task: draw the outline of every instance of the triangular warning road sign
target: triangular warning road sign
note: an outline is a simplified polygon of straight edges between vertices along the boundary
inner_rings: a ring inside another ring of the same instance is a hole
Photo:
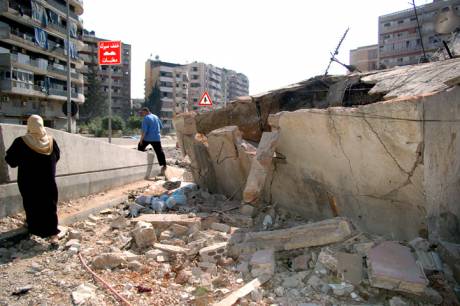
[[[213,104],[211,99],[208,93],[206,92],[205,91],[201,98],[198,104],[200,106],[212,106]]]

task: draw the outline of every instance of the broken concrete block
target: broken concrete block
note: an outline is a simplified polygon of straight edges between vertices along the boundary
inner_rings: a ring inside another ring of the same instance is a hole
[[[253,225],[253,220],[251,217],[241,214],[222,214],[222,221],[223,221],[228,224],[235,227],[244,228],[252,227]]]
[[[121,253],[104,253],[95,257],[92,263],[93,267],[97,269],[109,269],[118,267],[127,263],[125,259]]]
[[[251,258],[250,262],[251,270],[252,277],[256,277],[264,274],[273,275],[275,271],[275,264],[274,249],[263,249],[265,250],[260,250],[254,253]]]
[[[195,225],[201,229],[201,218],[195,217],[189,217],[188,215],[170,214],[144,214],[134,219],[134,221],[141,221],[151,223],[156,229],[163,230],[167,229],[170,226],[175,223],[185,226],[189,228]]]
[[[368,272],[371,285],[375,287],[417,294],[422,294],[425,288],[429,283],[423,272],[415,260],[408,247],[403,246],[398,243],[389,241],[386,241],[373,248],[368,252]]]
[[[272,248],[276,251],[283,250],[288,250],[304,248],[314,246],[320,246],[343,241],[351,235],[352,227],[348,220],[344,218],[335,218],[319,222],[297,226],[292,228],[270,231],[252,232],[244,234],[241,242],[232,244],[230,250],[232,255],[238,256],[243,253],[252,253],[260,249]]]
[[[210,246],[203,248],[199,251],[200,256],[202,261],[214,263],[216,263],[221,259],[224,257],[227,252],[227,242],[222,242],[220,243],[214,244]]]
[[[154,261],[157,257],[158,256],[163,256],[168,254],[164,251],[157,249],[152,249],[154,250],[150,250],[144,254],[147,259],[154,259]]]
[[[143,267],[143,265],[139,262],[135,260],[128,263],[128,268],[133,271],[141,271]]]
[[[140,221],[138,221],[134,229],[131,233],[137,246],[140,248],[148,247],[153,245],[153,243],[157,240],[155,231],[152,225],[152,224]]]
[[[173,238],[174,237],[174,233],[172,231],[166,230],[161,232],[159,240],[161,241],[165,240],[169,240]]]
[[[210,227],[211,229],[225,233],[229,233],[229,232],[231,228],[229,225],[223,223],[219,223],[213,222]]]
[[[71,239],[76,239],[80,240],[82,239],[82,235],[80,231],[72,229],[69,231],[69,235],[68,238]]]
[[[200,250],[206,246],[207,239],[198,239],[187,244],[186,246],[190,251],[191,252],[187,255],[194,255],[198,253],[199,251]]]
[[[392,306],[409,306],[409,304],[404,300],[401,297],[397,296],[393,296],[389,301],[389,305]]]
[[[323,248],[318,256],[318,260],[322,265],[328,269],[333,272],[337,272],[337,268],[338,262],[336,255],[331,249],[326,247],[327,248]]]
[[[343,282],[339,284],[329,284],[329,287],[331,287],[334,294],[334,295],[338,296],[342,296],[350,294],[354,290],[354,286],[353,285]]]
[[[184,235],[187,234],[187,233],[189,229],[187,226],[179,225],[181,224],[177,224],[173,223],[169,228],[169,230],[173,232],[175,235],[179,237]]]
[[[243,215],[250,217],[252,217],[254,216],[256,212],[256,208],[254,206],[250,205],[242,205],[240,209],[240,213]]]
[[[443,261],[449,265],[452,269],[455,280],[460,283],[460,244],[456,244],[443,241],[438,241],[438,247],[437,249]]]
[[[319,277],[318,276],[313,274],[309,279],[307,282],[307,286],[308,285],[312,288],[317,291],[321,291],[321,292],[325,291],[330,290],[330,288],[328,284]],[[327,289],[322,289],[325,288]]]
[[[245,203],[258,204],[259,202],[261,193],[264,188],[266,179],[271,169],[272,158],[279,138],[279,131],[273,132],[264,132],[257,148],[256,155],[252,162],[250,171],[247,179],[245,188],[243,192],[243,200]]]
[[[160,250],[164,251],[168,253],[179,254],[183,254],[187,255],[190,253],[190,249],[178,246],[173,245],[169,245],[165,244],[156,243],[155,242],[154,247]]]
[[[344,280],[349,282],[354,285],[358,285],[362,282],[363,274],[363,258],[359,255],[355,254],[351,254],[340,252],[337,255],[337,269],[338,273],[342,275]]]
[[[247,261],[241,261],[236,267],[236,271],[239,272],[243,273],[244,274],[249,273],[249,262]]]
[[[307,270],[309,269],[309,262],[311,258],[311,255],[309,254],[304,254],[294,258],[292,261],[292,267],[294,271],[298,271]]]
[[[288,276],[283,279],[282,286],[285,288],[297,288],[304,287],[303,279],[308,275],[308,272],[304,271],[304,272],[295,273]]]
[[[362,243],[358,243],[354,245],[353,244],[353,248],[360,256],[364,257],[367,256],[368,251],[376,244],[373,242],[364,242]]]
[[[128,226],[129,224],[129,223],[124,216],[119,216],[119,217],[112,221],[111,225],[110,223],[111,228],[118,229],[122,229]]]

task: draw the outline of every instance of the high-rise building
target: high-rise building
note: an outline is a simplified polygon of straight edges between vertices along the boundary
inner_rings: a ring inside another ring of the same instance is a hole
[[[192,63],[183,65],[174,63],[163,62],[158,60],[147,60],[145,70],[145,99],[147,100],[156,84],[159,88],[162,103],[162,107],[160,116],[164,123],[166,132],[173,130],[172,121],[174,114],[188,110],[203,111],[219,108],[239,96],[244,96],[249,94],[249,82],[247,77],[243,74],[230,70],[199,62]],[[200,100],[204,92],[208,92],[213,104],[212,108],[198,106]]]
[[[126,119],[131,113],[131,45],[122,43],[122,65],[118,65],[112,66],[112,110],[114,115],[118,115]],[[110,40],[96,37],[95,32],[84,30],[83,33],[83,41],[85,44],[84,48],[80,51],[80,56],[84,61],[84,66],[81,71],[84,73],[85,87],[85,92],[87,92],[88,82],[88,74],[96,67],[97,77],[101,83],[103,91],[107,94],[109,89],[108,74],[108,66],[98,66],[98,42]]]
[[[388,68],[392,67],[419,63],[424,57],[423,48],[428,59],[431,55],[443,47],[442,41],[449,38],[451,34],[441,34],[436,32],[436,22],[440,13],[451,10],[458,15],[460,4],[460,0],[436,0],[428,4],[417,6],[417,17],[413,8],[381,16],[379,18],[378,42],[379,46],[379,66]],[[421,29],[419,33],[418,22]]]
[[[372,45],[368,46],[365,46],[350,50],[350,65],[352,65],[358,69],[362,72],[372,71],[378,69],[378,45]]]
[[[30,114],[40,114],[44,119],[45,125],[57,129],[67,129],[67,119],[64,113],[67,109],[67,47],[66,30],[68,22],[70,27],[71,84],[71,99],[77,105],[84,103],[83,76],[78,70],[83,66],[83,62],[78,55],[78,49],[83,47],[82,36],[83,24],[79,17],[83,12],[83,0],[69,0],[70,12],[68,21],[66,17],[66,0],[0,0],[0,122],[4,123],[23,124]],[[76,128],[75,116],[72,121],[72,130]]]

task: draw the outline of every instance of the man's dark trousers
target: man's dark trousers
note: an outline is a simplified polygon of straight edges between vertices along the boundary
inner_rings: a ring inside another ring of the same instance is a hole
[[[143,141],[141,145],[141,143],[138,144],[138,150],[141,151],[145,151],[146,147],[150,144],[153,148],[157,157],[159,165],[162,166],[166,166],[166,162],[165,155],[162,148],[161,143],[160,141],[149,142],[147,141]]]

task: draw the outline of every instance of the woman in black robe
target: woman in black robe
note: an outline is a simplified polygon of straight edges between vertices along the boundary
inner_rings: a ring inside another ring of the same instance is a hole
[[[55,179],[56,165],[60,157],[60,151],[58,146],[51,136],[47,135],[46,131],[43,124],[43,119],[37,115],[31,115],[27,122],[27,135],[16,138],[10,148],[7,150],[5,160],[13,168],[18,167],[17,183],[23,200],[23,204],[26,215],[26,220],[29,233],[43,238],[50,237],[52,243],[57,243],[58,225],[57,208],[58,192]]]

